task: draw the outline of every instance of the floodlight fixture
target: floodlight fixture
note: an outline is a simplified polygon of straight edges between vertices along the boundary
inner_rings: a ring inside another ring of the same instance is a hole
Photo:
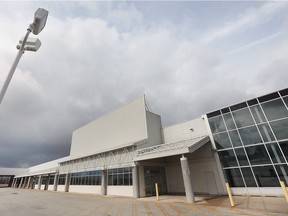
[[[42,8],[38,8],[36,12],[35,11],[33,26],[34,24],[33,29],[33,33],[34,35],[38,35],[42,30],[45,27],[48,15],[48,11]]]
[[[0,93],[0,104],[1,104],[9,84],[15,71],[18,64],[22,55],[23,55],[26,50],[28,51],[32,51],[36,52],[40,47],[41,43],[39,39],[31,38],[28,37],[31,32],[33,32],[33,34],[38,35],[43,29],[45,27],[48,15],[48,11],[42,8],[38,8],[35,13],[34,16],[34,20],[32,24],[30,24],[24,37],[20,40],[18,45],[16,46],[18,50],[19,50],[10,70],[5,81]]]
[[[37,38],[32,38],[28,37],[24,46],[24,50],[30,51],[34,51],[35,52],[39,49],[41,45],[41,41]],[[22,38],[19,42],[19,44],[15,47],[19,50],[21,47],[23,43],[24,38]]]

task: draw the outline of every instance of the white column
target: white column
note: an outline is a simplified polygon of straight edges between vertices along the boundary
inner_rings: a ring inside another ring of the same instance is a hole
[[[186,194],[186,198],[188,203],[195,203],[195,199],[192,187],[191,177],[190,172],[190,170],[187,158],[182,155],[182,158],[180,159],[182,172],[183,176],[185,192]]]
[[[12,187],[15,187],[16,178],[14,178],[12,183]]]
[[[45,185],[44,186],[44,190],[48,190],[49,182],[50,175],[49,175],[45,177],[46,179]]]
[[[70,180],[71,174],[69,173],[66,174],[65,183],[65,192],[69,192]]]
[[[42,176],[40,174],[38,181],[38,185],[37,189],[40,190],[41,188],[42,180]]]
[[[31,176],[29,176],[28,181],[26,188],[29,189],[30,188],[31,180]]]
[[[23,179],[23,184],[22,182],[21,188],[25,188],[26,182],[27,182],[27,178],[25,176]]]
[[[102,170],[101,181],[101,195],[104,196],[107,194],[107,170],[103,169],[105,170]]]
[[[18,186],[19,178],[16,178],[14,187],[17,188]]]
[[[133,185],[133,196],[134,198],[138,198],[140,197],[139,182],[139,171],[138,166],[136,163],[135,165],[132,169]]]
[[[17,182],[16,187],[19,188],[21,180],[21,178],[17,178]]]
[[[22,187],[23,177],[21,177],[20,184],[19,183],[19,188],[21,188]]]
[[[56,191],[57,191],[58,184],[59,178],[59,173],[56,173],[54,179],[54,183],[53,190]]]
[[[31,176],[30,187],[30,189],[34,189],[35,185],[35,176]]]

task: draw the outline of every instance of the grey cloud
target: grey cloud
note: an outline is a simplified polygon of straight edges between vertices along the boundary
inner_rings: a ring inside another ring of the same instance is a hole
[[[264,93],[267,86],[285,85],[286,71],[287,65],[284,60],[272,63],[260,75],[268,76],[276,67],[279,74],[278,78],[275,77],[269,81],[261,78],[258,71],[253,72],[252,80],[248,81],[246,67],[240,67],[229,59],[219,50],[212,46],[204,47],[196,41],[185,39],[186,35],[177,36],[177,26],[171,29],[161,25],[157,26],[157,21],[153,22],[150,29],[146,22],[144,29],[138,24],[145,21],[140,12],[133,5],[117,7],[108,6],[111,15],[105,19],[102,10],[102,15],[83,17],[88,6],[81,2],[83,9],[76,17],[71,16],[72,11],[76,10],[75,4],[71,6],[71,11],[65,10],[60,18],[61,7],[50,5],[51,11],[47,25],[39,37],[42,42],[42,46],[37,53],[25,53],[20,63],[0,109],[0,166],[28,166],[65,156],[69,154],[72,132],[86,123],[141,95],[145,94],[153,112],[160,114],[165,125],[195,118],[205,113],[255,96],[252,90],[253,84]],[[119,27],[114,18],[121,15],[121,11],[125,12],[124,20],[130,16],[137,16],[126,26]],[[11,59],[7,57],[0,60],[6,71]],[[90,11],[99,11],[100,6],[96,5]],[[13,44],[10,40],[6,35],[7,44]],[[2,48],[9,49],[2,42]],[[1,80],[5,72],[1,71]],[[128,28],[135,25],[135,29]]]

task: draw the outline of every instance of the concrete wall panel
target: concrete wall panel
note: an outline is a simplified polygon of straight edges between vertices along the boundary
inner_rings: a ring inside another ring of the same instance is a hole
[[[245,188],[243,187],[235,188],[237,187],[232,187],[231,190],[232,194],[235,195],[257,195],[276,196],[284,196],[284,195],[283,191],[281,187],[259,187],[261,188],[253,187],[249,187]]]
[[[185,191],[183,179],[182,174],[180,163],[180,156],[179,159],[179,164],[177,165],[171,165],[166,166],[166,173],[167,183],[168,193],[173,194],[185,193]]]
[[[160,116],[153,113],[147,111],[146,113],[147,119],[147,126],[148,138],[149,138],[148,142],[145,146],[141,146],[141,148],[144,148],[161,144],[162,142],[163,144],[162,137],[162,127],[161,118]]]
[[[163,128],[163,138],[165,143],[169,143],[178,141],[183,140],[185,140],[205,135],[208,135],[208,132],[206,128],[205,122],[202,118],[198,118],[193,120],[178,124],[170,126]]]
[[[69,192],[83,193],[100,194],[101,194],[101,184],[100,186],[96,185],[97,186],[87,185],[70,185],[69,188]]]
[[[53,191],[54,187],[54,185],[48,185],[48,189],[47,190]]]
[[[84,155],[90,154],[94,152],[107,151],[105,150],[115,148],[147,138],[146,116],[145,103],[144,96],[132,102],[117,109],[76,130],[74,132],[72,138],[72,142],[70,154],[71,156]]]
[[[124,196],[129,196],[133,197],[133,186],[108,186],[107,189],[107,195],[111,195]]]
[[[65,185],[58,185],[57,190],[57,191],[64,192],[65,192]]]

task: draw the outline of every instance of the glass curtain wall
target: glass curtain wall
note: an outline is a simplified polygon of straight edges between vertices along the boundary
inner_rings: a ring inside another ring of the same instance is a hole
[[[280,187],[280,180],[284,181],[288,186],[288,167],[287,163],[288,159],[288,88],[284,90],[260,97],[207,114],[210,127],[226,180],[232,187]]]
[[[54,183],[55,175],[50,175],[49,178],[49,185],[54,185]]]
[[[132,167],[124,167],[126,168],[121,168],[109,169],[108,172],[108,185],[119,186],[126,186],[133,185],[132,180]]]
[[[96,171],[88,171],[84,172],[72,173],[71,180],[70,184],[73,185],[101,185],[101,177],[102,175],[100,170]]]
[[[67,174],[60,174],[59,177],[58,181],[58,185],[65,185],[66,175]]]

